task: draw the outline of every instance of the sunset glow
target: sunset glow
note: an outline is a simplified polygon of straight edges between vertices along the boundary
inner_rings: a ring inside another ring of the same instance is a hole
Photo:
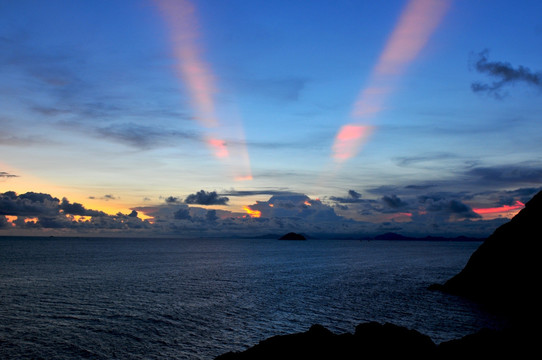
[[[251,209],[249,206],[243,206],[243,208],[247,213],[250,217],[254,218],[258,218],[261,217],[261,211]]]
[[[514,205],[508,206],[510,205],[504,205],[499,207],[485,208],[474,208],[473,211],[478,214],[480,215],[493,214],[504,214],[514,211],[512,212],[517,212],[522,209],[526,205],[520,201],[516,201]]]
[[[344,161],[354,156],[360,148],[367,140],[372,130],[372,127],[361,125],[350,124],[342,127],[337,135],[333,149],[334,157],[336,161]]]

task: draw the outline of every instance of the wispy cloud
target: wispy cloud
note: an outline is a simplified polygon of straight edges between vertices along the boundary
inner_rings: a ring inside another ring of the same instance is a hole
[[[4,171],[0,171],[0,178],[11,178],[18,177],[18,175],[11,174],[9,173]]]
[[[535,87],[542,91],[542,73],[532,71],[528,68],[521,65],[515,68],[509,63],[505,62],[489,61],[489,51],[487,49],[477,54],[477,60],[474,64],[474,68],[479,72],[495,79],[491,84],[478,82],[474,82],[470,85],[473,92],[484,92],[489,94],[498,99],[503,99],[506,95],[503,91],[503,87],[514,84],[521,83]]]

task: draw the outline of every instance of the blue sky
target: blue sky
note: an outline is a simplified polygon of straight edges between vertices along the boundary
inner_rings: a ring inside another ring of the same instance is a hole
[[[0,0],[0,195],[0,234],[152,234],[201,236],[262,233],[298,230],[310,233],[373,234],[389,231],[417,234],[485,236],[520,209],[521,205],[542,188],[542,124],[540,120],[542,80],[542,4],[537,1],[251,1],[6,1]]]

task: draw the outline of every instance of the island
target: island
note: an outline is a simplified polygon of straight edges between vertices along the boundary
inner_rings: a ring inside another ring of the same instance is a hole
[[[289,233],[288,233],[279,238],[279,240],[306,240],[306,237],[301,234],[291,232]]]

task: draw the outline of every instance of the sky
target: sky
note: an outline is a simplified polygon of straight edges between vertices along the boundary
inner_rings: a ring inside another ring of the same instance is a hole
[[[77,1],[0,0],[0,235],[157,236],[192,237],[219,236],[256,236],[297,231],[316,237],[371,236],[389,231],[412,236],[487,236],[514,215],[542,188],[542,6],[540,1],[479,0],[285,1],[149,0]]]

